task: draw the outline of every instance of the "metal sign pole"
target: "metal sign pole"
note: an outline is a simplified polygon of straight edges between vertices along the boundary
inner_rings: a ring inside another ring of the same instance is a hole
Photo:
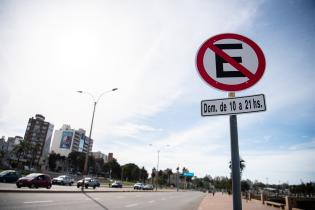
[[[231,155],[232,175],[232,181],[233,201],[233,210],[242,210],[241,195],[240,173],[240,166],[239,149],[238,142],[237,121],[237,116],[235,115],[230,115],[230,128],[231,148]],[[228,97],[235,97],[235,93],[234,92],[230,92]]]

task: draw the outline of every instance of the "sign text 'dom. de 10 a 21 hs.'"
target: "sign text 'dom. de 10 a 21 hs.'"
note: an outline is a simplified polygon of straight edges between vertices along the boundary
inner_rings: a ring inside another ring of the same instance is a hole
[[[241,97],[231,98],[219,99],[209,100],[205,100],[201,101],[201,115],[204,116],[211,116],[224,115],[239,114],[244,113],[257,112],[266,111],[265,99],[264,94],[258,94],[260,95],[256,95]]]

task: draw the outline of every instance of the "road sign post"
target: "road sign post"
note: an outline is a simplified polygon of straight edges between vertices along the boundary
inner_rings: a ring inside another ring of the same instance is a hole
[[[264,94],[254,96],[235,98],[235,92],[249,88],[258,82],[264,73],[266,64],[264,54],[257,44],[248,38],[241,35],[228,33],[230,34],[220,34],[212,37],[202,44],[197,54],[196,63],[198,71],[203,80],[213,87],[225,91],[229,91],[229,99],[207,100],[201,102],[201,116],[230,115],[230,129],[231,151],[232,177],[233,203],[233,210],[242,210],[241,195],[241,190],[240,163],[238,137],[237,122],[237,118],[236,114],[262,111],[266,110]]]
[[[230,115],[230,131],[231,151],[231,155],[232,175],[232,181],[233,201],[233,209],[236,210],[240,210],[242,209],[241,196],[241,186],[240,181],[241,183],[240,170],[240,165],[239,150],[238,137],[237,120],[237,116],[235,115]],[[229,93],[229,97],[235,97],[235,93],[231,92],[233,93]]]

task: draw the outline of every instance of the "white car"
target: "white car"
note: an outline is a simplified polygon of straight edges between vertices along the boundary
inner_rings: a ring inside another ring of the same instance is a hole
[[[71,177],[66,175],[62,175],[57,177],[52,179],[52,184],[68,185],[70,186],[74,183],[74,179]]]
[[[144,185],[143,183],[137,183],[135,184],[134,185],[134,189],[140,190],[143,189]]]
[[[153,190],[154,189],[153,185],[149,184],[146,184],[143,188],[143,190]]]

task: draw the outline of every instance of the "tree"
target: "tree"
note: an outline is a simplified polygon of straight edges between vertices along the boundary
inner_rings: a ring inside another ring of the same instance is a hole
[[[248,181],[242,180],[241,183],[241,191],[244,192],[248,191],[250,189],[250,185]]]
[[[170,176],[173,174],[172,169],[167,168],[165,171],[167,175],[168,179],[168,186],[170,186]]]
[[[140,170],[140,178],[141,182],[145,183],[149,175],[145,168],[143,166]]]
[[[123,178],[124,180],[133,181],[138,181],[140,178],[140,170],[138,166],[136,164],[132,163],[127,163],[129,164],[126,164],[122,166],[123,170]]]
[[[153,184],[155,177],[156,173],[156,169],[154,168],[153,168],[151,173],[151,177],[152,181],[151,179],[152,183]]]
[[[74,172],[81,171],[79,172],[83,171],[84,165],[86,154],[82,152],[79,152],[76,151],[69,153],[68,157],[70,166]]]
[[[16,145],[13,149],[13,153],[17,158],[17,165],[19,165],[20,158],[26,156],[28,153],[31,147],[30,143],[24,139],[20,141],[18,145]]]
[[[241,159],[240,162],[240,176],[242,176],[242,173],[246,166],[245,164],[245,160]],[[232,171],[232,164],[230,160],[229,165],[229,167]]]
[[[103,170],[109,174],[111,174],[111,178],[120,179],[121,177],[121,168],[120,164],[115,160],[117,159],[114,159],[104,164],[103,169]]]
[[[48,162],[48,166],[51,171],[55,171],[56,168],[57,154],[53,152],[50,154],[49,155]]]

